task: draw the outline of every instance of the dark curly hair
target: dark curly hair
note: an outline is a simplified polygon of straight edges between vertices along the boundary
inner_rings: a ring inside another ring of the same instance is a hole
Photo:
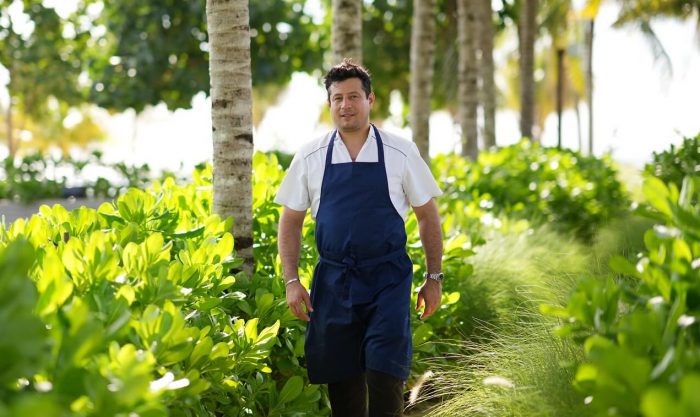
[[[372,91],[371,86],[371,76],[367,69],[354,63],[349,58],[345,58],[341,63],[334,66],[330,69],[324,78],[324,82],[328,97],[330,103],[330,87],[334,82],[338,82],[353,78],[358,78],[362,81],[362,86],[367,98]]]

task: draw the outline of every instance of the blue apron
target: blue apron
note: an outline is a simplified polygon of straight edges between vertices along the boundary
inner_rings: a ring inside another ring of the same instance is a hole
[[[320,257],[313,276],[311,295],[314,311],[306,331],[305,350],[309,378],[312,383],[329,383],[342,381],[368,369],[385,372],[405,381],[408,376],[412,352],[410,321],[410,297],[413,268],[412,263],[406,252],[406,233],[403,219],[396,210],[390,198],[382,140],[376,127],[372,126],[375,132],[379,162],[358,162],[331,164],[336,131],[332,136],[327,151],[319,207],[316,218],[316,244]]]

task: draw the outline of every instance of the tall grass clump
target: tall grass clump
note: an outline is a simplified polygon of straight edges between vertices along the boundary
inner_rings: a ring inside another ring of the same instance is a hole
[[[540,303],[563,303],[579,277],[587,272],[590,261],[590,250],[573,237],[562,235],[546,227],[542,227],[518,234],[495,235],[485,244],[477,249],[473,259],[474,267],[474,275],[471,279],[487,286],[487,294],[471,294],[470,297],[487,297],[499,313],[500,321],[510,321],[517,320],[521,317],[530,318],[530,313],[538,311]]]
[[[541,304],[563,305],[578,279],[588,273],[591,257],[591,249],[574,239],[544,227],[520,234],[496,235],[477,249],[473,258],[474,268],[474,287],[483,288],[481,293],[466,294],[467,299],[488,300],[483,303],[494,311],[493,319],[487,322],[467,317],[484,337],[455,342],[442,341],[460,346],[459,353],[426,361],[429,376],[423,386],[414,389],[422,391],[415,401],[428,404],[441,403],[432,407],[426,416],[581,416],[582,397],[571,386],[572,374],[582,355],[581,349],[570,342],[556,338],[551,332],[555,319],[543,315],[538,311]]]
[[[644,235],[647,230],[653,226],[653,220],[640,216],[634,213],[629,213],[603,226],[598,232],[593,240],[591,248],[592,252],[592,257],[591,270],[596,273],[601,274],[606,274],[612,272],[609,266],[610,259],[614,256],[622,256],[631,261],[637,258],[637,255],[644,250]]]
[[[431,389],[422,399],[443,399],[442,403],[430,408],[424,415],[434,417],[490,416],[549,417],[586,417],[583,396],[572,388],[571,384],[575,371],[574,364],[581,362],[581,349],[553,335],[550,330],[552,325],[538,315],[525,322],[508,324],[489,329],[495,335],[489,344],[464,343],[465,354],[454,355],[449,363],[436,362]]]

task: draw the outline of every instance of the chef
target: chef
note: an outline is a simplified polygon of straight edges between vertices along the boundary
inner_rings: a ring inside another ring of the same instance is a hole
[[[305,341],[305,352],[309,378],[312,383],[327,384],[333,417],[391,417],[403,415],[403,388],[409,373],[412,353],[412,335],[410,325],[410,305],[413,265],[406,252],[405,220],[411,207],[416,215],[426,260],[425,281],[418,291],[417,310],[423,308],[421,319],[429,318],[440,305],[443,275],[441,271],[442,238],[439,214],[434,198],[443,194],[414,144],[371,124],[369,114],[375,99],[368,70],[347,59],[330,69],[324,79],[335,129],[305,145],[296,153],[275,199],[283,208],[279,224],[278,244],[286,288],[286,300],[293,314],[308,322]],[[299,281],[299,260],[303,222],[308,208],[316,224],[316,244],[319,256],[309,291]]]

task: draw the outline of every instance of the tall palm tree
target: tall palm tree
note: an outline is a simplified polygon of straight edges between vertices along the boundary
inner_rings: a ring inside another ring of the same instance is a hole
[[[567,48],[569,44],[569,36],[571,24],[571,0],[551,0],[543,4],[542,17],[542,25],[547,31],[551,39],[553,51],[555,80],[554,86],[555,94],[555,105],[557,116],[557,145],[560,150],[562,146],[562,123],[563,111],[565,104],[565,87],[567,83],[565,72],[565,65],[567,58]]]
[[[478,73],[476,48],[477,44],[477,17],[470,0],[458,0],[457,4],[458,20],[458,80],[459,84],[458,111],[458,117],[462,131],[462,155],[474,160],[478,157],[477,112],[479,92],[478,87]]]
[[[13,97],[9,96],[7,106],[5,123],[6,121],[6,138],[8,149],[8,155],[11,159],[16,155],[16,142],[14,136],[13,115],[12,102],[12,98]],[[9,85],[8,88],[9,91]]]
[[[479,60],[480,77],[482,81],[481,90],[481,102],[483,106],[484,120],[484,147],[488,148],[496,146],[495,116],[496,112],[496,92],[494,78],[494,74],[495,70],[493,57],[494,41],[494,33],[493,12],[490,0],[478,0],[474,4],[478,14],[478,19],[480,23],[479,44],[479,50],[482,52]]]
[[[235,250],[244,260],[243,270],[253,272],[252,205],[252,159],[253,147],[252,124],[252,89],[248,0],[206,0],[206,9],[210,54],[210,74],[212,107],[214,212],[224,217],[233,216],[234,224]]]
[[[362,64],[362,0],[332,0],[332,30],[331,28],[333,64],[341,62],[345,58],[351,58],[356,64]]]
[[[587,151],[590,156],[593,152],[594,133],[593,135],[593,115],[594,115],[593,100],[593,43],[595,23],[595,15],[593,17],[585,20],[585,88],[586,86],[585,93],[588,110],[588,144]]]
[[[411,46],[410,67],[411,76],[410,85],[410,122],[414,140],[424,160],[430,164],[429,147],[429,121],[431,110],[431,102],[433,86],[433,79],[435,52],[436,31],[435,12],[436,0],[414,0],[413,6],[413,20]]]
[[[580,15],[584,25],[584,56],[585,78],[585,95],[588,111],[588,136],[587,151],[589,155],[593,152],[594,135],[593,130],[594,111],[593,104],[593,45],[595,25],[595,21],[599,12],[602,0],[588,0]]]
[[[518,21],[519,45],[520,59],[519,57],[520,71],[520,101],[521,107],[520,128],[522,136],[532,138],[534,118],[535,94],[534,71],[534,45],[536,37],[537,27],[537,17],[538,0],[520,0],[520,13]]]

